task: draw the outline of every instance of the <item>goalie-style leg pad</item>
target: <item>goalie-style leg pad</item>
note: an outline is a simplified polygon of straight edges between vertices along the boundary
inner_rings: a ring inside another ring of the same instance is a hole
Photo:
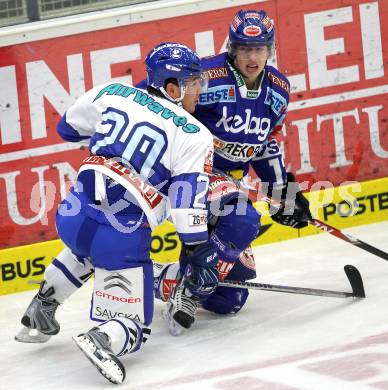
[[[140,322],[147,326],[151,324],[153,316],[154,305],[153,286],[153,269],[151,260],[143,263],[133,264],[129,268],[111,271],[99,268],[95,268],[95,277],[91,311],[90,315],[92,320],[103,322],[108,320],[126,317]]]

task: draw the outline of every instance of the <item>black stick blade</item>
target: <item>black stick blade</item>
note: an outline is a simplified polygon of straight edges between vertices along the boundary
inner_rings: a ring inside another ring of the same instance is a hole
[[[363,283],[361,275],[357,268],[352,265],[345,265],[344,270],[347,276],[352,288],[354,297],[361,298],[365,298],[365,292]]]

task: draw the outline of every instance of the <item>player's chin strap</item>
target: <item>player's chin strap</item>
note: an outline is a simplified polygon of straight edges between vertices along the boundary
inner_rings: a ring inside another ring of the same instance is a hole
[[[182,107],[182,101],[185,95],[186,91],[186,86],[183,86],[179,85],[180,91],[180,96],[177,98],[172,98],[167,92],[164,87],[160,87],[159,89],[161,93],[165,96],[166,99],[176,104],[181,107]]]

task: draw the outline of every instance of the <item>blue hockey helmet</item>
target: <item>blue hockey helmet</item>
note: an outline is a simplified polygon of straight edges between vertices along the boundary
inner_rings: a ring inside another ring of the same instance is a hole
[[[147,84],[152,87],[161,91],[165,96],[169,98],[164,89],[166,79],[176,79],[181,90],[181,99],[183,97],[187,80],[191,78],[196,77],[204,81],[202,87],[205,86],[205,79],[201,67],[201,60],[196,53],[185,45],[171,42],[163,42],[150,51],[145,60],[147,73]]]
[[[257,11],[255,10],[240,10],[235,14],[229,29],[229,46],[234,46],[238,45],[245,46],[266,46],[270,47],[273,45],[275,36],[275,29],[272,21],[264,10]]]

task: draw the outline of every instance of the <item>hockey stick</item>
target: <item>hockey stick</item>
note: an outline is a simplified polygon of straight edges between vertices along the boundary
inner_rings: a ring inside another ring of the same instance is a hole
[[[316,219],[311,219],[309,223],[319,229],[325,232],[332,234],[332,235],[369,252],[383,259],[388,261],[388,253],[385,252],[346,233],[346,234],[341,231],[340,230],[321,221]]]
[[[307,222],[317,228],[360,248],[366,251],[387,261],[388,261],[388,253],[381,250],[349,234],[344,233],[340,230],[317,219],[312,219]],[[275,208],[279,206],[279,202],[268,197],[256,189],[246,187],[239,182],[239,181],[228,175],[224,174],[226,176],[241,190],[246,193],[249,198],[252,202],[263,201],[271,205]]]
[[[352,297],[355,298],[365,298],[365,293],[362,278],[357,268],[351,265],[345,265],[344,269],[352,288],[352,292],[346,292],[327,290],[307,288],[276,285],[241,281],[221,281],[217,284],[220,286],[238,288],[245,288],[259,290],[265,290],[269,291],[290,293],[297,294],[309,295],[329,297],[344,298]]]

